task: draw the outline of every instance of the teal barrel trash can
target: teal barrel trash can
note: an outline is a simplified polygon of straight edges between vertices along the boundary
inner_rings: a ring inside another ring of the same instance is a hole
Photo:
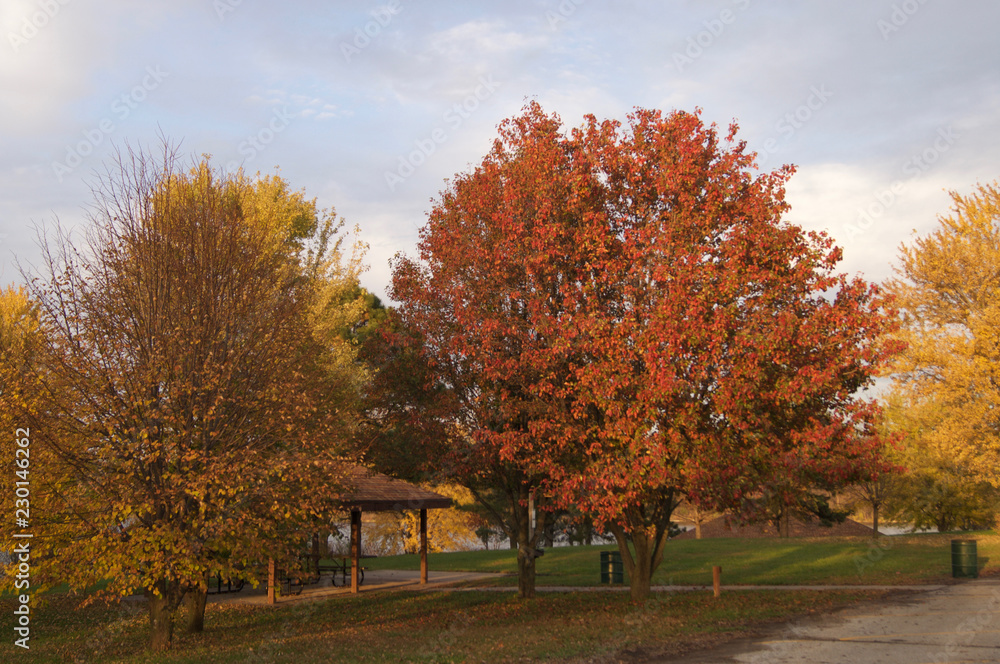
[[[957,539],[951,541],[952,559],[952,569],[954,578],[978,578],[977,540],[963,540]]]
[[[624,582],[624,568],[620,552],[616,551],[600,551],[601,584],[619,584]]]

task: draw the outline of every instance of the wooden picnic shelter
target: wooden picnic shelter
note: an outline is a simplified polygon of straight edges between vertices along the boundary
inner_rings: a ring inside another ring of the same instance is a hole
[[[428,575],[427,556],[427,509],[448,509],[452,503],[451,499],[408,482],[400,480],[358,465],[353,465],[348,468],[343,481],[346,489],[341,505],[350,512],[351,593],[359,593],[359,573],[361,556],[361,528],[363,512],[419,510],[419,526],[420,584],[426,584]],[[276,573],[273,560],[270,565],[267,603],[272,604],[276,602],[275,591]],[[314,534],[313,541],[314,555],[318,560],[318,537]]]

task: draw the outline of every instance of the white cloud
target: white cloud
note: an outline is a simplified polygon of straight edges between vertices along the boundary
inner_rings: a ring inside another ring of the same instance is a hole
[[[502,20],[474,20],[451,27],[430,36],[428,42],[431,50],[456,61],[462,61],[472,52],[491,57],[503,56],[545,46],[549,39],[543,34],[530,34],[509,29]]]
[[[934,227],[938,213],[946,213],[949,201],[944,180],[930,176],[903,179],[893,173],[856,164],[831,163],[811,165],[800,168],[787,185],[786,201],[793,207],[785,218],[808,230],[828,232],[844,250],[843,270],[852,273],[862,272],[869,279],[881,281],[890,276],[899,245],[909,239],[914,231],[925,233]]]

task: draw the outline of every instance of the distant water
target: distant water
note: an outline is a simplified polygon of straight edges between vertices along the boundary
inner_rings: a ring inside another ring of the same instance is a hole
[[[879,529],[879,533],[883,535],[894,535],[909,534],[913,531],[912,526],[890,526],[880,525]],[[918,531],[916,532],[931,533],[936,533],[938,532],[937,528],[929,528],[931,529]]]

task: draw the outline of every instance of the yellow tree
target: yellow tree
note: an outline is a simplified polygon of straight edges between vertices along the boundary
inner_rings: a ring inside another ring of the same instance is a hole
[[[479,540],[476,529],[480,521],[472,509],[476,504],[476,500],[470,490],[460,485],[451,484],[427,485],[425,488],[451,498],[454,506],[450,508],[430,511],[428,518],[428,549],[433,552],[478,549]],[[419,515],[416,511],[405,512],[401,523],[404,538],[404,549],[406,553],[418,553],[420,540]]]
[[[483,522],[472,510],[477,503],[469,490],[461,486],[448,484],[440,485],[423,484],[424,488],[452,499],[454,507],[430,511],[428,515],[428,550],[432,552],[472,550],[480,547],[480,541],[475,529]],[[363,540],[366,552],[380,555],[415,554],[419,552],[420,540],[419,511],[378,511],[366,518]],[[345,523],[340,530],[346,529]]]
[[[310,270],[316,285],[314,298],[308,314],[314,336],[324,349],[323,366],[333,393],[329,397],[341,411],[354,413],[360,410],[362,395],[372,376],[371,368],[359,356],[361,348],[359,334],[380,316],[380,304],[376,298],[361,287],[359,278],[366,268],[363,261],[367,245],[357,239],[358,228],[353,228],[354,241],[348,246],[349,235],[341,233],[344,225],[343,219],[335,221],[331,212],[319,233],[316,243],[318,249],[311,253]],[[357,430],[350,432],[356,438]]]
[[[910,413],[909,418],[922,448],[947,457],[960,473],[1000,488],[1000,266],[1000,191],[996,182],[977,186],[969,196],[952,191],[952,214],[940,217],[937,230],[901,248],[897,277],[887,284],[904,318],[900,337],[909,346],[892,367],[896,396]]]
[[[30,519],[31,498],[30,493],[31,461],[39,462],[37,453],[32,460],[30,446],[18,453],[16,445],[11,444],[17,437],[14,432],[27,425],[15,415],[26,407],[26,388],[25,380],[34,364],[34,347],[38,338],[38,324],[37,311],[32,305],[27,292],[23,287],[9,286],[0,290],[0,435],[3,441],[0,445],[0,458],[5,472],[1,481],[0,509],[11,518],[25,516],[16,512],[20,508],[26,510],[26,519]],[[14,542],[6,536],[12,534],[10,528],[5,528],[0,550],[9,551],[14,550]],[[19,467],[17,454],[20,454],[27,467]],[[22,484],[15,485],[11,482],[20,480]]]
[[[936,528],[940,532],[979,529],[992,525],[1000,499],[1000,492],[971,469],[961,454],[957,453],[955,441],[941,432],[944,422],[956,415],[933,399],[897,388],[887,396],[886,427],[902,435],[902,442],[891,453],[893,460],[906,472],[881,475],[872,488],[882,491],[886,511],[895,521],[908,524],[916,529]]]
[[[32,347],[37,339],[38,329],[37,312],[31,303],[26,289],[22,287],[9,286],[0,290],[0,428],[5,436],[18,425],[12,417],[16,406],[23,397],[22,378],[32,365]]]
[[[97,187],[87,247],[78,248],[61,231],[44,246],[46,270],[31,281],[30,297],[37,308],[41,329],[32,395],[18,413],[31,427],[33,447],[50,458],[39,477],[34,557],[33,584],[67,583],[82,589],[107,579],[107,595],[124,595],[140,589],[148,599],[153,649],[170,647],[173,615],[186,593],[203,596],[207,574],[256,580],[255,567],[270,557],[291,561],[302,544],[301,533],[334,507],[340,459],[332,445],[339,437],[342,414],[328,402],[332,378],[323,370],[325,350],[313,334],[309,312],[318,288],[306,269],[309,257],[308,241],[319,229],[314,205],[275,180],[220,174],[205,160],[184,171],[167,148],[161,160],[130,152]]]
[[[28,340],[37,330],[37,318],[34,314],[27,292],[23,287],[16,287],[12,285],[0,290],[0,356],[5,360],[19,359],[13,364],[26,361]]]

